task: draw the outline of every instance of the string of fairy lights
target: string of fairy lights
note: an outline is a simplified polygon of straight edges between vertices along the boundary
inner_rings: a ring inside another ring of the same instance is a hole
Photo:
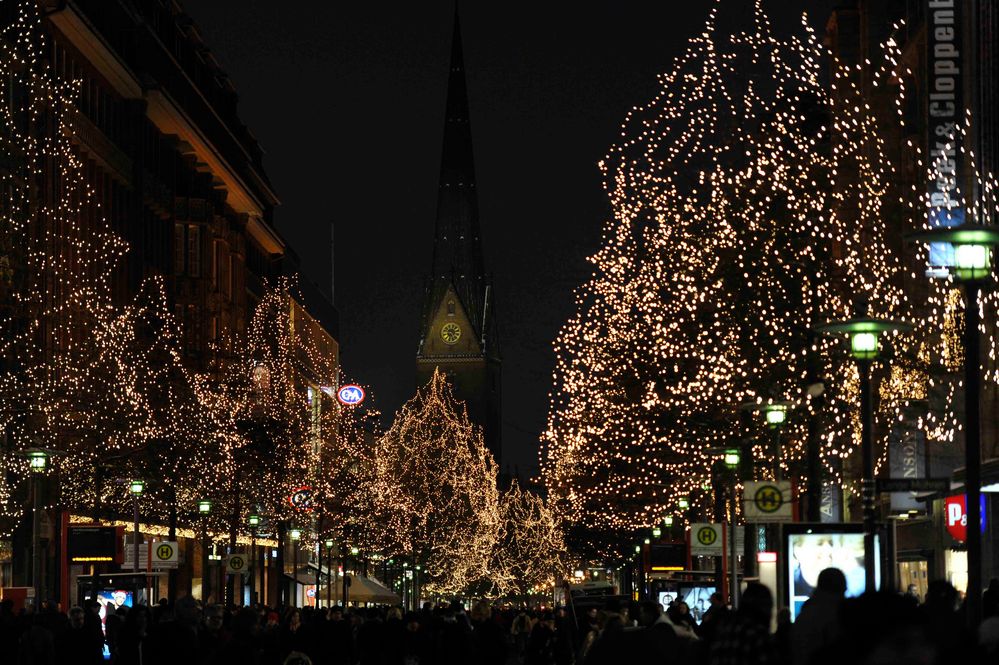
[[[563,547],[557,522],[538,497],[523,491],[515,484],[502,494],[497,487],[497,467],[483,440],[481,428],[471,425],[464,406],[456,400],[444,374],[436,370],[428,383],[400,410],[391,428],[378,440],[372,458],[371,491],[374,501],[378,539],[383,549],[414,562],[426,571],[426,590],[433,594],[451,594],[474,588],[480,593],[499,595],[552,586],[563,559]]]
[[[719,26],[727,3],[714,2],[702,33],[692,39],[651,100],[627,113],[619,140],[599,164],[613,215],[606,223],[602,247],[591,259],[594,274],[576,292],[577,311],[558,334],[548,426],[543,436],[542,473],[551,498],[565,521],[582,527],[584,546],[610,542],[619,551],[629,535],[676,513],[682,497],[710,515],[711,466],[717,451],[746,436],[740,406],[787,399],[792,414],[782,431],[778,457],[761,430],[752,450],[757,478],[771,477],[776,462],[785,476],[805,480],[806,422],[813,415],[820,419],[823,475],[856,492],[850,466],[860,442],[859,375],[840,340],[811,337],[814,326],[854,315],[857,301],[869,301],[871,315],[912,322],[916,332],[891,338],[895,356],[879,378],[878,421],[880,465],[886,462],[888,432],[911,405],[926,400],[930,409],[916,423],[937,446],[952,442],[959,423],[949,407],[960,384],[953,371],[960,362],[960,298],[946,280],[933,283],[928,307],[910,302],[905,280],[918,278],[902,254],[901,233],[926,224],[925,180],[902,192],[879,112],[871,107],[870,87],[889,97],[905,94],[897,43],[886,43],[885,67],[868,69],[833,59],[804,19],[800,36],[777,38],[758,0],[751,25],[730,33]],[[808,391],[811,364],[819,366],[825,389],[822,406]],[[884,222],[896,212],[896,197],[905,212],[898,226]],[[993,206],[996,188],[990,176],[982,181]],[[934,165],[919,161],[919,169],[934,178]],[[829,63],[829,83],[822,83],[822,63]],[[594,534],[619,534],[601,542]]]
[[[551,589],[567,561],[559,524],[543,500],[515,485],[500,492],[496,464],[443,375],[437,373],[400,412],[386,433],[365,414],[333,398],[345,382],[333,341],[303,307],[293,280],[266,283],[243,331],[233,328],[211,341],[207,366],[193,369],[183,354],[185,330],[172,312],[166,280],[152,277],[124,304],[113,299],[113,277],[121,271],[130,246],[108,224],[72,139],[80,83],[60,79],[46,63],[47,46],[36,2],[20,1],[17,20],[0,32],[0,152],[9,166],[0,176],[0,305],[18,325],[4,327],[0,342],[0,429],[7,443],[0,456],[0,538],[9,538],[24,517],[29,468],[20,450],[39,447],[60,452],[48,473],[57,475],[59,491],[49,507],[70,508],[76,521],[97,518],[113,523],[129,511],[128,479],[144,478],[142,528],[162,536],[172,520],[183,537],[203,537],[216,544],[245,544],[250,533],[249,514],[260,515],[255,535],[273,536],[280,526],[300,529],[305,549],[329,540],[377,559],[400,558],[424,570],[426,593],[458,593],[472,589],[493,596]],[[197,503],[210,499],[211,511],[199,514]],[[295,493],[312,501],[308,506],[293,504]]]

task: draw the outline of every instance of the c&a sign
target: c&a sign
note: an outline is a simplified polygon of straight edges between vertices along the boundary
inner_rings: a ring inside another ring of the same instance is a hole
[[[947,530],[954,539],[961,542],[965,541],[967,537],[967,522],[966,495],[962,494],[956,496],[946,497],[945,502],[944,520]],[[986,527],[986,494],[981,494],[980,499],[981,530],[984,534]]]

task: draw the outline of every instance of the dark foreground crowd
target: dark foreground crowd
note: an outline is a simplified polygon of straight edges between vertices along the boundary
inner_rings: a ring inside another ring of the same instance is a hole
[[[700,624],[695,623],[683,601],[664,609],[655,602],[616,604],[580,610],[578,618],[566,610],[497,609],[482,601],[466,612],[459,602],[434,606],[428,603],[420,612],[403,612],[400,608],[296,609],[202,607],[189,597],[170,605],[121,607],[107,615],[103,627],[99,607],[15,614],[9,601],[0,602],[0,661],[28,665],[98,665],[107,651],[114,665],[555,665],[590,665],[700,663],[715,665],[886,665],[890,664],[999,663],[999,581],[993,581],[984,598],[985,619],[975,632],[967,628],[956,590],[945,582],[933,582],[922,605],[912,594],[871,593],[856,599],[845,599],[846,581],[837,569],[828,569],[820,575],[818,587],[792,625],[786,610],[778,614],[776,631],[771,631],[773,600],[767,588],[751,582],[743,593],[738,610],[728,609],[717,594]]]

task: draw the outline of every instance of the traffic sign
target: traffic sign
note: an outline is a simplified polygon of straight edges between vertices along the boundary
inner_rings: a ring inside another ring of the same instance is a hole
[[[747,522],[752,523],[766,523],[789,522],[793,520],[793,506],[791,485],[790,481],[749,481],[744,484],[743,505],[744,514]]]
[[[151,543],[153,568],[177,568],[179,559],[178,552],[178,543],[173,541],[163,541]]]
[[[904,492],[946,492],[950,490],[950,480],[946,478],[879,478],[875,480],[878,493]]]
[[[303,486],[294,489],[288,498],[289,504],[295,509],[307,512],[311,511],[313,507],[313,495],[311,487]]]
[[[721,556],[723,552],[722,548],[723,544],[722,525],[717,523],[692,523],[690,534],[690,552],[692,556]]]
[[[248,557],[243,553],[233,553],[228,555],[226,562],[226,567],[227,573],[236,575],[241,574],[246,571],[248,563]]]

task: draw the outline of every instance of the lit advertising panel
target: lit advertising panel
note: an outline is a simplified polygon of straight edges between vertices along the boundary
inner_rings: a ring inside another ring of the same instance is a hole
[[[785,542],[788,603],[792,619],[796,618],[802,606],[814,592],[820,572],[827,568],[837,568],[843,572],[847,583],[846,597],[860,596],[865,591],[865,564],[864,537],[860,525],[846,524],[826,524],[785,530]],[[880,542],[875,537],[875,585],[880,587]]]

